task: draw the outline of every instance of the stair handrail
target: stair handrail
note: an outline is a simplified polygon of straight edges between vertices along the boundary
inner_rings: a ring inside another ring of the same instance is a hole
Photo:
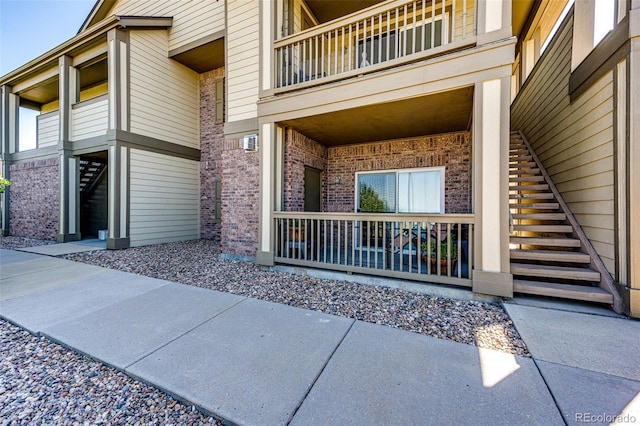
[[[590,266],[600,273],[600,281],[599,286],[613,295],[613,308],[616,313],[623,313],[624,309],[624,304],[613,279],[603,262],[588,238],[575,218],[549,175],[521,130],[517,131],[539,169],[550,189],[554,195],[559,205],[573,229],[574,233],[579,240],[584,251],[589,255],[591,260]]]
[[[85,189],[82,193],[82,195],[86,197],[87,196],[92,193],[102,176],[105,172],[107,170],[106,163],[103,163],[100,171],[96,178],[93,181],[89,187],[85,188]]]

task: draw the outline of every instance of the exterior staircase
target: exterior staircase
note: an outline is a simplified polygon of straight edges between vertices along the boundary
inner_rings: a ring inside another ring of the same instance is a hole
[[[617,310],[622,308],[620,298],[610,275],[570,211],[540,162],[521,132],[511,132],[509,161],[510,205],[512,220],[510,244],[511,272],[514,277],[514,293],[529,294],[586,301],[611,305]]]
[[[81,159],[79,163],[79,190],[81,195],[84,196],[90,194],[99,181],[107,166],[107,162],[99,159]]]

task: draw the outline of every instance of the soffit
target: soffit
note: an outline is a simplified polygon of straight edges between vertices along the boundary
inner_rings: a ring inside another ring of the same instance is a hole
[[[535,4],[540,2],[540,0],[513,0],[512,5],[512,30],[514,35],[519,37],[526,24],[530,14],[533,9]]]
[[[224,38],[220,38],[186,51],[169,57],[177,61],[199,73],[201,73],[222,67],[225,65],[225,47]]]
[[[366,8],[381,2],[385,0],[306,0],[306,4],[320,23],[324,23]]]
[[[386,140],[468,130],[473,107],[473,87],[467,87],[421,97],[386,103],[369,105],[355,109],[345,110],[285,121],[280,124],[294,128],[308,137],[327,146],[333,146]]]

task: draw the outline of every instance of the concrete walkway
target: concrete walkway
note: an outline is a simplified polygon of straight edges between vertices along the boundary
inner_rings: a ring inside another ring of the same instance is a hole
[[[516,300],[505,305],[534,357],[525,358],[345,318],[126,273],[27,252],[0,250],[0,314],[3,318],[117,368],[229,422],[243,425],[316,424],[542,424],[612,423],[618,414],[640,423],[640,323],[595,311],[583,313]]]

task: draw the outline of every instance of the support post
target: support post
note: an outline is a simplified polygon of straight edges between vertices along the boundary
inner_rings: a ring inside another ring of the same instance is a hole
[[[282,144],[283,132],[275,123],[263,123],[260,127],[260,199],[259,222],[258,250],[256,256],[256,263],[263,265],[270,266],[274,265],[274,241],[275,235],[273,217],[273,212],[276,206],[276,201],[280,196],[278,193],[281,186],[277,184],[277,172],[283,168],[276,164],[277,152],[278,143]]]
[[[508,182],[509,166],[509,130],[510,126],[509,95],[510,83],[509,76],[497,79],[476,83],[474,97],[473,145],[474,165],[473,202],[475,215],[474,246],[473,292],[508,297],[513,297],[513,277],[510,272],[509,249],[509,186]]]
[[[18,110],[19,106],[16,96],[12,94],[12,87],[5,85],[0,88],[0,147],[1,157],[0,161],[2,168],[0,176],[10,180],[10,163],[11,154],[16,151],[16,144],[18,124]],[[10,227],[10,187],[6,187],[4,194],[0,194],[1,225],[2,225],[0,232],[2,236],[8,236]]]
[[[72,65],[72,58],[65,56],[59,58],[59,134],[58,147],[60,175],[59,187],[60,191],[58,242],[67,242],[81,240],[79,219],[80,213],[78,180],[79,174],[78,159],[73,156],[71,144],[71,106],[77,99],[78,94],[77,77],[77,71]]]

